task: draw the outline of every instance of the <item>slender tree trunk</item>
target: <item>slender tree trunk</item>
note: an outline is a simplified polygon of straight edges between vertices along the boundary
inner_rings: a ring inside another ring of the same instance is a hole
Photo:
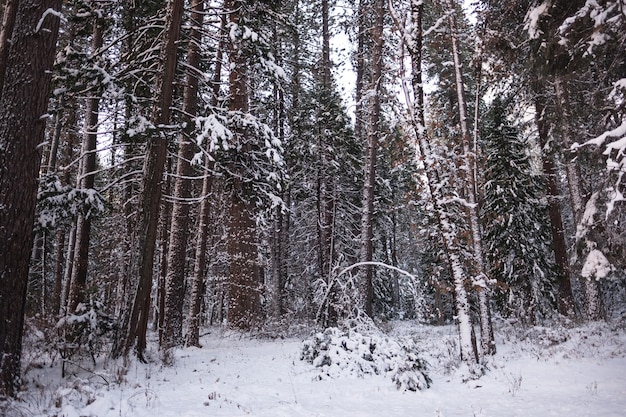
[[[159,264],[159,274],[157,280],[157,290],[155,311],[154,328],[158,331],[159,341],[159,346],[162,345],[164,331],[166,290],[167,286],[167,276],[169,269],[169,252],[171,248],[169,240],[171,227],[172,209],[172,203],[169,201],[163,201],[160,217],[160,234],[159,239],[160,243]],[[172,170],[172,157],[166,159],[166,165],[164,177],[163,191],[165,195],[171,195],[171,190],[172,180],[169,174]]]
[[[359,0],[357,28],[358,32],[357,38],[356,65],[355,71],[356,73],[355,99],[356,103],[355,114],[355,135],[357,139],[362,139],[364,135],[363,133],[364,111],[363,95],[365,66],[365,57],[366,49],[365,42],[367,30],[366,23],[366,15],[369,4],[367,0]]]
[[[582,253],[575,265],[577,270],[577,276],[583,280],[583,287],[586,301],[585,306],[586,313],[589,320],[599,320],[605,318],[604,307],[602,301],[601,287],[598,280],[591,278],[582,278],[579,273],[582,268],[582,264],[591,250],[595,247],[596,243],[590,240],[588,236],[584,236],[585,241],[580,243],[582,246]],[[566,160],[566,176],[569,190],[571,207],[574,217],[575,228],[581,223],[585,209],[585,202],[588,198],[582,187],[578,163],[575,159]],[[555,93],[557,100],[557,106],[559,110],[561,131],[563,139],[562,148],[567,149],[572,145],[574,134],[571,124],[572,117],[571,112],[566,81],[560,76],[556,76],[555,81]]]
[[[164,135],[154,132],[153,137],[149,138],[143,170],[144,174],[140,196],[140,204],[138,236],[135,247],[136,257],[131,268],[131,274],[137,275],[139,279],[130,316],[125,322],[125,334],[122,346],[118,345],[114,347],[113,356],[128,355],[132,346],[136,341],[136,352],[139,359],[144,360],[143,355],[146,345],[146,334],[150,309],[150,297],[153,274],[153,264],[161,198],[161,188],[167,152],[167,142]],[[157,84],[157,97],[153,111],[152,121],[155,126],[168,125],[170,118],[176,65],[177,63],[176,44],[179,38],[184,2],[183,0],[168,0],[165,37],[161,45],[160,60],[161,64]]]
[[[327,142],[328,138],[321,132],[321,126],[318,137],[319,156],[317,170],[316,203],[317,213],[318,263],[320,277],[331,287],[323,319],[325,326],[336,326],[338,319],[338,313],[336,307],[337,290],[332,275],[334,251],[333,237],[334,209],[335,204],[333,194],[334,185],[333,180],[326,171],[331,158],[328,149],[331,144]],[[330,52],[330,34],[329,25],[330,13],[328,0],[322,0],[322,69],[321,86],[322,94],[328,93],[332,86]]]
[[[190,138],[194,129],[193,116],[197,114],[198,106],[198,78],[201,56],[200,46],[202,38],[204,7],[204,0],[192,0],[191,28],[187,57],[188,72],[184,91],[183,112],[186,116],[187,127],[179,139],[178,159],[174,192],[174,198],[170,236],[169,266],[166,282],[167,288],[165,300],[164,338],[162,346],[165,353],[164,358],[166,363],[170,363],[172,358],[168,350],[183,343],[183,337],[182,333],[183,321],[184,288],[186,256],[188,241],[189,216],[190,212],[191,182],[189,178],[193,173],[191,162],[195,148]]]
[[[8,57],[10,45],[10,40],[12,36],[19,0],[6,0],[4,7],[0,30],[0,92],[2,91],[8,62]]]
[[[465,161],[464,171],[466,176],[465,185],[468,202],[468,215],[470,223],[475,272],[476,276],[474,280],[479,302],[481,337],[481,350],[484,355],[494,355],[496,350],[491,319],[491,312],[489,298],[489,279],[484,259],[482,244],[482,233],[480,228],[476,172],[474,168],[476,164],[476,155],[472,150],[470,133],[467,121],[467,103],[463,77],[463,73],[455,14],[453,13],[455,4],[454,0],[448,0],[450,11],[448,20],[451,32],[452,51],[454,62],[456,86],[463,149]]]
[[[537,126],[540,144],[543,151],[542,156],[543,169],[546,182],[546,189],[553,246],[558,275],[558,307],[561,314],[571,316],[575,316],[575,307],[571,284],[570,271],[560,204],[561,197],[558,188],[557,172],[551,151],[549,149],[549,126],[546,118],[546,108],[543,96],[545,90],[540,80],[534,80],[534,91],[535,121]]]
[[[372,95],[368,111],[369,116],[367,133],[365,159],[362,218],[361,219],[361,242],[360,262],[371,262],[373,257],[373,221],[374,199],[376,180],[376,163],[378,143],[381,132],[380,122],[382,83],[383,51],[383,30],[385,11],[385,0],[375,0],[376,21],[371,31],[374,46],[372,52],[372,73],[370,90]],[[373,266],[369,264],[363,267],[360,273],[360,287],[361,306],[366,314],[373,317]]]
[[[77,219],[75,248],[68,303],[68,313],[74,313],[79,303],[86,301],[84,292],[87,278],[91,229],[91,217],[81,214]],[[79,186],[85,189],[94,189],[95,182],[97,132],[99,105],[100,101],[99,92],[94,92],[95,95],[87,100],[82,155],[82,169],[81,174],[82,180],[79,181]],[[93,26],[92,41],[92,53],[96,55],[103,44],[103,23],[101,19],[96,19]]]
[[[416,145],[426,168],[426,182],[439,228],[439,233],[451,272],[455,294],[456,318],[459,326],[460,348],[460,357],[472,367],[478,360],[478,355],[474,339],[470,315],[470,308],[467,290],[467,277],[462,266],[460,249],[457,244],[458,238],[455,230],[447,212],[442,204],[444,199],[439,184],[439,169],[431,155],[430,146],[425,128],[423,87],[421,66],[422,62],[422,23],[423,6],[422,2],[413,0],[411,4],[412,21],[415,26],[411,37],[407,43],[412,63],[412,84],[414,99],[405,91],[412,122],[417,138]],[[400,27],[398,20],[395,24]],[[398,18],[394,15],[394,19]]]
[[[207,259],[206,255],[209,232],[211,201],[208,195],[212,192],[213,178],[212,173],[213,163],[207,155],[204,162],[205,166],[202,187],[202,200],[198,216],[199,218],[198,234],[196,242],[196,252],[193,277],[191,283],[191,294],[185,345],[188,346],[200,346],[199,335],[202,301],[205,290],[205,285],[206,265]],[[221,35],[217,47],[215,62],[215,70],[212,81],[212,90],[211,105],[217,107],[219,101],[223,54],[225,43]],[[223,33],[226,26],[226,14],[222,14],[221,27],[220,33]]]
[[[2,59],[5,69],[4,87],[0,93],[0,318],[0,353],[0,398],[16,395],[20,382],[20,366],[22,342],[22,331],[25,309],[29,262],[33,240],[33,229],[37,191],[37,182],[41,161],[39,146],[44,138],[45,119],[40,116],[47,113],[51,73],[59,27],[60,0],[22,0],[18,6],[15,17],[15,29],[6,59]],[[48,10],[55,11],[51,15]]]

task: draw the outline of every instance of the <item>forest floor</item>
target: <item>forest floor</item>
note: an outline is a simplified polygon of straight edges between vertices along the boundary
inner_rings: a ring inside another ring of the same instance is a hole
[[[496,326],[497,354],[489,359],[484,375],[469,381],[457,358],[457,334],[454,326],[433,327],[410,321],[394,322],[384,325],[389,338],[412,337],[429,366],[428,373],[433,382],[431,388],[416,392],[397,389],[388,374],[358,376],[350,372],[321,378],[320,369],[300,359],[304,337],[262,338],[211,327],[201,339],[203,347],[177,350],[173,367],[161,367],[157,352],[150,352],[153,360],[146,364],[133,361],[123,367],[121,362],[105,361],[90,369],[90,359],[67,367],[69,375],[62,380],[59,359],[50,362],[26,348],[24,361],[29,366],[24,378],[27,387],[18,400],[4,406],[6,416],[104,417],[235,416],[299,417],[322,416],[381,416],[391,417],[424,416],[593,416],[597,417],[624,416],[626,412],[626,318],[610,323],[590,323],[581,325],[523,328],[501,322]]]

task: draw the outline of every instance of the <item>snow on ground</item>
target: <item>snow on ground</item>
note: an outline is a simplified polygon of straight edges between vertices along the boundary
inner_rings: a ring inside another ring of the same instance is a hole
[[[416,392],[397,390],[388,375],[369,375],[359,378],[350,374],[319,381],[318,370],[300,359],[303,338],[258,338],[213,328],[202,339],[203,347],[177,350],[175,367],[162,368],[153,352],[154,362],[147,364],[132,362],[123,373],[121,363],[108,362],[92,372],[73,367],[73,376],[61,380],[59,363],[29,370],[25,377],[30,388],[4,412],[9,416],[103,417],[236,416],[278,417],[367,416],[403,417],[412,416],[575,416],[616,417],[626,415],[626,330],[624,325],[595,323],[569,328],[534,328],[524,331],[501,323],[497,330],[498,353],[489,361],[487,373],[479,379],[464,382],[463,372],[458,369],[456,329],[452,326],[440,327],[425,326],[412,322],[397,322],[387,327],[392,336],[413,336],[430,366],[432,389]]]

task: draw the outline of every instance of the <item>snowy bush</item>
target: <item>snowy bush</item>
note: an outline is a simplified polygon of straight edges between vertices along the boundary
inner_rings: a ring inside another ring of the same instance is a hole
[[[107,343],[107,339],[111,336],[116,328],[116,324],[113,318],[104,313],[102,304],[98,302],[94,302],[89,304],[79,304],[74,314],[70,314],[60,318],[55,327],[58,333],[56,345],[60,355],[63,359],[62,373],[65,377],[65,363],[76,354],[83,354],[87,353],[95,366],[95,357],[103,349],[103,345]]]
[[[431,381],[426,372],[426,363],[418,356],[416,346],[411,339],[399,341],[380,335],[364,335],[355,331],[344,331],[333,327],[325,330],[304,341],[301,352],[301,360],[306,361],[319,369],[318,379],[333,378],[349,375],[360,377],[371,374],[380,375],[390,375],[398,389],[416,391],[430,387]]]

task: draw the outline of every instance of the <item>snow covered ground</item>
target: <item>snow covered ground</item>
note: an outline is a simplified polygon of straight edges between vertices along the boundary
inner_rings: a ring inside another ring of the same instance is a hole
[[[252,337],[215,328],[202,338],[203,347],[177,350],[175,367],[162,368],[153,351],[154,362],[147,364],[132,362],[123,373],[121,363],[105,362],[92,371],[69,367],[73,375],[61,380],[58,359],[53,366],[34,367],[25,374],[29,389],[22,394],[21,401],[12,403],[4,411],[7,416],[105,417],[234,416],[282,417],[315,416],[382,416],[388,417],[427,416],[572,416],[617,417],[626,415],[626,322],[609,324],[595,323],[569,328],[535,328],[525,331],[501,323],[497,328],[498,354],[490,360],[486,374],[479,379],[464,382],[463,372],[458,369],[456,332],[454,326],[438,327],[420,325],[414,322],[399,322],[389,325],[387,331],[394,336],[415,336],[423,357],[430,363],[429,374],[433,381],[431,389],[415,392],[397,390],[388,375],[367,375],[360,377],[350,374],[319,380],[319,370],[300,359],[303,337],[275,338]]]

